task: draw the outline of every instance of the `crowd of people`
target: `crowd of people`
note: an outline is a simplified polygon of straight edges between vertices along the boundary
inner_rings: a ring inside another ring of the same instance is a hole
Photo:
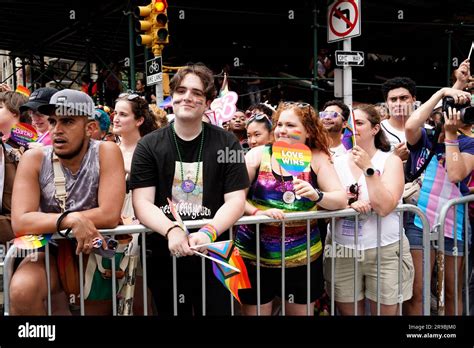
[[[445,172],[446,185],[459,184],[460,195],[469,195],[474,164],[474,142],[470,124],[463,123],[462,106],[470,104],[471,94],[466,90],[470,77],[469,61],[464,61],[456,72],[456,84],[451,88],[442,88],[415,111],[416,83],[407,77],[390,79],[383,84],[384,112],[376,105],[358,104],[351,108],[339,100],[328,101],[319,111],[304,101],[282,101],[275,106],[257,101],[246,110],[237,110],[232,119],[221,127],[210,124],[205,114],[217,94],[212,71],[202,64],[190,64],[181,68],[170,82],[174,118],[169,122],[164,110],[148,105],[152,97],[143,91],[119,94],[113,108],[95,105],[91,97],[80,91],[43,88],[33,91],[29,98],[13,91],[0,92],[0,130],[2,134],[0,242],[5,243],[26,234],[43,234],[55,231],[66,237],[74,236],[73,252],[87,255],[113,246],[98,230],[124,224],[141,223],[155,232],[147,237],[147,280],[156,315],[173,315],[173,257],[177,259],[178,281],[178,313],[188,315],[202,314],[202,288],[205,281],[207,315],[230,315],[230,295],[212,274],[212,263],[206,263],[206,278],[201,278],[201,261],[194,251],[206,252],[205,244],[230,239],[228,230],[242,215],[265,216],[284,222],[286,213],[351,208],[360,213],[359,218],[337,218],[333,227],[329,221],[292,221],[286,223],[282,242],[282,222],[261,223],[258,241],[255,225],[240,225],[233,236],[247,269],[251,287],[238,291],[242,315],[255,315],[260,300],[260,314],[271,315],[280,301],[284,302],[286,315],[306,315],[308,297],[312,314],[317,300],[328,295],[334,298],[339,315],[374,313],[379,299],[382,315],[397,315],[402,302],[405,315],[422,315],[422,249],[423,231],[412,214],[406,214],[403,232],[399,233],[399,214],[393,210],[403,201],[405,184],[422,176],[424,181],[435,180],[429,163]],[[27,256],[17,264],[10,285],[11,315],[46,315],[47,287],[44,264]],[[471,268],[468,279],[464,279],[464,261],[464,242],[471,246],[471,228],[466,233],[461,227],[460,233],[445,237],[446,314],[455,314],[455,298],[461,315],[463,306],[462,288],[473,282]],[[69,314],[68,267],[64,267],[64,243],[51,243],[51,287],[54,314]],[[291,146],[307,145],[311,154],[308,167],[295,176],[280,165],[271,145],[280,141]],[[17,142],[11,131],[19,123],[31,123],[39,137],[26,148]],[[86,314],[111,314],[111,301],[86,300]],[[362,252],[356,274],[353,257],[337,257],[327,251],[335,247]],[[187,231],[173,217],[174,208],[183,220],[208,220],[205,226]],[[245,160],[221,160],[219,155],[223,150],[238,153],[245,152]],[[349,121],[354,127],[354,142],[349,148],[342,140]],[[281,298],[282,254],[285,262],[285,298]],[[454,107],[443,109],[440,102],[452,97]],[[435,195],[422,187],[419,197]],[[257,244],[260,252],[259,273],[256,264]],[[307,264],[310,268],[311,284],[307,284]],[[377,233],[377,215],[381,217],[379,237]],[[455,265],[459,283],[455,294]],[[43,247],[39,252],[41,262],[45,257]],[[136,292],[137,303],[144,299]],[[431,269],[435,259],[432,248]]]

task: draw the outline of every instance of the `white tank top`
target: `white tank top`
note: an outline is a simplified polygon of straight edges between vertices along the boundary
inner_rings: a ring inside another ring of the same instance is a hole
[[[358,250],[365,250],[377,247],[377,216],[373,215],[368,217],[364,215],[359,216]],[[336,243],[344,245],[349,248],[355,248],[355,242],[354,238],[355,232],[355,220],[350,218],[342,218],[336,220],[335,233],[335,239]],[[399,214],[392,212],[388,216],[381,218],[381,246],[389,245],[399,240]],[[348,193],[351,185],[355,184],[356,182],[352,175],[349,164],[351,154],[348,153],[344,155],[333,159],[335,168],[341,182]],[[371,160],[375,170],[379,171],[382,176],[386,160],[392,155],[390,152],[377,151]],[[357,182],[359,189],[359,200],[369,200],[365,175],[361,175]],[[401,204],[401,196],[399,202]]]

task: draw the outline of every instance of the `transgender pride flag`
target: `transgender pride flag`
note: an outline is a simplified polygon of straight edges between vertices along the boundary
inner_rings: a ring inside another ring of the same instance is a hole
[[[356,130],[354,113],[351,107],[351,112],[350,112],[346,127],[344,130],[343,135],[341,140],[346,150],[351,150],[356,144],[355,136]]]
[[[461,197],[462,195],[459,189],[456,185],[449,181],[445,168],[439,164],[436,156],[433,156],[426,170],[422,185],[417,206],[426,214],[431,230],[435,224],[442,208],[448,200]],[[457,240],[463,241],[464,205],[457,205],[456,219],[457,235]],[[454,239],[454,209],[450,209],[446,218],[445,231],[445,236]],[[417,227],[422,228],[421,220],[417,215],[414,222]]]

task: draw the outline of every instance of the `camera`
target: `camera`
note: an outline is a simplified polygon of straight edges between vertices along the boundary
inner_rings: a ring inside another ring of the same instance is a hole
[[[472,105],[472,100],[471,98],[471,103],[461,104],[455,104],[454,99],[451,97],[444,97],[442,103],[442,110],[448,114],[448,109],[449,107],[454,108],[458,111],[460,111],[460,113],[461,121],[465,124],[474,124],[474,108]],[[442,117],[441,119],[443,123],[444,122],[444,118]]]

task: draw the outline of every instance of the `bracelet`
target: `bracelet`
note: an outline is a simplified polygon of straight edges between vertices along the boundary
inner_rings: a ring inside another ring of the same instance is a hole
[[[60,227],[61,224],[64,219],[68,214],[72,212],[72,211],[67,210],[63,212],[62,213],[58,218],[56,222],[56,229],[58,234],[66,238],[71,231],[71,228],[68,228],[65,233],[62,233]]]
[[[457,143],[448,143],[446,141],[444,145],[447,146],[457,146],[455,147],[459,146],[459,145],[458,141]]]
[[[72,239],[69,236],[70,232],[71,234],[72,228],[68,228],[64,233],[60,231],[58,232],[59,234],[60,235],[65,238],[68,239]]]
[[[256,215],[257,212],[261,210],[257,208],[255,208],[255,209],[252,213],[251,215]]]
[[[318,196],[317,200],[313,201],[316,203],[319,203],[323,198],[324,197],[324,193],[318,189],[316,187],[315,190],[318,195]]]
[[[213,225],[209,224],[208,224],[204,226],[198,231],[206,234],[209,238],[212,243],[213,242],[217,239],[218,235],[217,231]]]
[[[164,236],[167,240],[168,238],[168,236],[171,230],[175,229],[173,228],[178,228],[182,230],[183,231],[184,231],[182,227],[179,225],[174,225],[170,227],[166,232]]]
[[[459,144],[459,140],[457,139],[452,140],[446,139],[444,140],[445,144]]]

